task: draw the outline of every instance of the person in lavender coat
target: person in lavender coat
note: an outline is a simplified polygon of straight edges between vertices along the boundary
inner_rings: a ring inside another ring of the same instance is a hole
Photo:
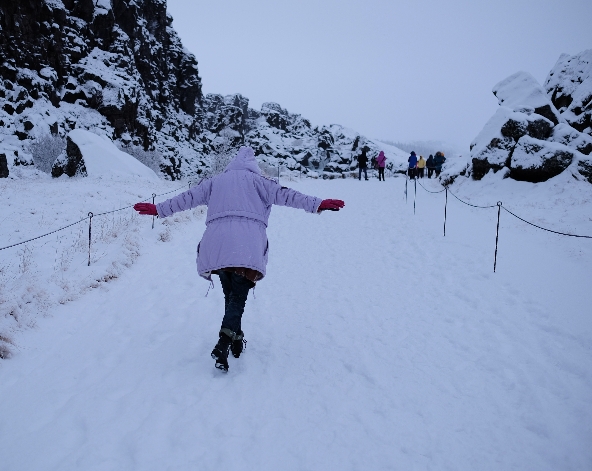
[[[212,352],[216,367],[228,372],[228,356],[230,350],[237,359],[242,352],[245,342],[241,322],[249,290],[265,276],[269,249],[266,231],[272,204],[299,208],[311,213],[319,213],[325,210],[337,211],[345,206],[343,201],[330,199],[326,200],[306,195],[280,185],[275,181],[263,176],[251,148],[243,146],[221,174],[204,180],[187,191],[156,205],[148,203],[137,203],[133,208],[141,214],[164,217],[202,205],[207,205],[206,229],[197,248],[197,269],[200,276],[211,281],[211,274],[219,275],[225,298],[225,311],[217,343]]]

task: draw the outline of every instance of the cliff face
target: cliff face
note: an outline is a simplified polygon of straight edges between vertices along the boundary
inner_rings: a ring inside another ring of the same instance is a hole
[[[172,18],[166,14],[166,2],[157,0],[135,1],[107,0],[91,1],[30,0],[4,1],[0,7],[0,50],[1,72],[7,89],[19,88],[16,99],[2,107],[7,113],[31,106],[31,100],[46,99],[57,107],[63,102],[85,106],[97,110],[106,117],[119,137],[126,132],[142,137],[142,144],[149,147],[154,129],[147,121],[162,122],[172,113],[180,111],[193,116],[201,98],[201,85],[195,58],[183,50],[180,40],[171,26]]]
[[[213,157],[223,149],[231,152],[242,144],[252,145],[260,158],[276,166],[279,160],[288,169],[320,172],[324,177],[336,177],[356,166],[355,158],[365,145],[372,156],[383,147],[392,163],[397,160],[398,149],[384,146],[338,126],[313,128],[308,120],[290,113],[273,103],[266,103],[259,112],[248,107],[248,99],[240,95],[203,95],[195,57],[184,49],[167,13],[166,0],[0,0],[0,124],[1,154],[8,156],[9,165],[33,165],[35,160],[29,151],[31,143],[53,134],[62,138],[73,129],[81,128],[105,135],[135,155],[144,151],[158,156],[156,167],[168,179],[189,178],[208,172]]]
[[[201,85],[195,57],[184,50],[177,35],[171,26],[172,18],[167,14],[165,0],[63,0],[3,0],[0,4],[0,73],[3,79],[0,89],[1,110],[0,125],[8,135],[15,135],[21,140],[33,139],[44,133],[63,134],[76,127],[95,127],[112,138],[147,149],[163,146],[179,132],[178,123],[182,122],[183,133],[187,136],[197,127],[194,116],[202,98]],[[174,179],[177,161],[168,165],[163,161],[163,170]],[[43,120],[35,119],[40,114],[45,116]]]

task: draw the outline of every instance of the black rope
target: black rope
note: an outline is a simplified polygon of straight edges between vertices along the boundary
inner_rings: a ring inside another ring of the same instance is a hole
[[[526,220],[518,216],[510,211],[506,208],[502,206],[502,209],[509,213],[513,216],[522,221],[533,226],[543,230],[557,234],[562,235],[581,238],[587,238],[592,239],[592,236],[582,235],[578,235],[551,230],[537,225]]]
[[[465,204],[472,207],[488,209],[486,208],[494,208],[498,205],[481,206],[472,204],[464,201],[458,197],[447,187],[444,188],[448,188],[448,190],[456,199]]]
[[[145,199],[140,200],[140,202],[144,202],[150,200],[148,199],[152,198],[154,202],[154,196],[163,196],[178,191],[185,187],[180,187],[178,188],[165,193],[159,194],[152,194],[152,196],[144,198]],[[104,215],[109,214],[123,210],[128,209],[133,207],[135,203],[134,204],[123,207],[115,210],[103,212],[101,213],[95,214],[94,217],[100,216]]]
[[[491,208],[500,207],[513,216],[522,221],[537,228],[553,233],[566,236],[592,239],[592,236],[584,235],[579,235],[567,233],[562,232],[549,229],[539,226],[524,219],[513,213],[505,207],[502,206],[499,201],[496,205],[481,206],[472,204],[462,200],[451,191],[448,186],[444,186],[444,189],[438,192],[434,192],[430,191],[425,188],[419,183],[422,188],[427,191],[431,193],[438,193],[442,191],[448,190],[455,198],[464,204],[473,207],[486,209]]]
[[[15,244],[0,248],[0,250],[2,250],[17,246],[23,244],[39,239],[52,234],[60,231],[80,223],[88,219],[88,217],[86,217],[76,222],[55,230],[51,232],[31,239],[20,242]]]
[[[438,193],[444,192],[446,189],[446,187],[445,186],[442,190],[436,191],[431,191],[427,189],[419,182],[418,183],[423,189],[429,193],[437,194]]]
[[[88,216],[78,221],[63,227],[42,235],[14,244],[4,247],[0,248],[0,251],[20,245],[25,244],[38,239],[42,238],[60,231],[80,223],[86,220],[90,217],[96,217],[109,214],[134,207],[133,204],[128,206],[114,210],[95,214]],[[178,191],[185,186],[183,186],[167,192],[149,197],[145,198],[140,202],[143,202],[149,200],[149,198],[156,196],[163,196]]]

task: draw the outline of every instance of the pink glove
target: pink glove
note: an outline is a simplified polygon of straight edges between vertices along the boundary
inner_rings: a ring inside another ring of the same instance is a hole
[[[158,215],[157,210],[155,205],[150,203],[137,203],[132,207],[142,215],[147,215],[156,216]]]
[[[339,211],[339,209],[343,208],[345,204],[344,201],[335,199],[327,199],[322,201],[320,205],[319,204],[318,212],[320,212],[324,210]]]

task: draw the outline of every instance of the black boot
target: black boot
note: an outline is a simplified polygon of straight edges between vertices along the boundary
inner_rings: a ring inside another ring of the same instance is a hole
[[[239,358],[241,354],[246,348],[247,341],[244,338],[244,334],[242,330],[237,334],[236,334],[232,342],[231,347],[231,352],[235,358]]]
[[[214,360],[215,358],[215,367],[224,371],[228,372],[229,367],[228,362],[228,355],[230,347],[232,343],[232,338],[226,334],[220,331],[218,342],[212,351],[211,355]]]

